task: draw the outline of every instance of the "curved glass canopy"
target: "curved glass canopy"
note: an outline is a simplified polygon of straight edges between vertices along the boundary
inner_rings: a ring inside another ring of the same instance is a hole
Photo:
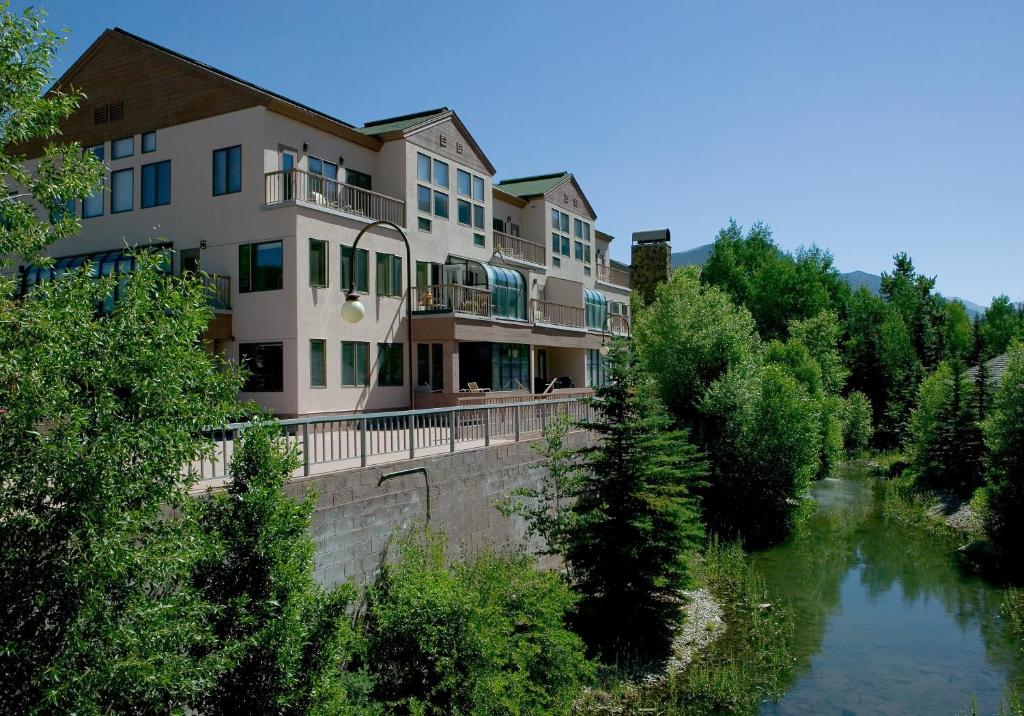
[[[608,312],[608,301],[606,296],[600,292],[592,289],[584,288],[585,314],[587,328],[602,330],[604,326]]]
[[[526,303],[526,283],[524,277],[519,272],[485,263],[481,263],[487,275],[488,286],[491,291],[492,311],[492,316],[496,317],[526,320],[527,316]]]

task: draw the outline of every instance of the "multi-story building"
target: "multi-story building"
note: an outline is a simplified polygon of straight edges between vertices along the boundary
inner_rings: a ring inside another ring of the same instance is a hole
[[[571,172],[495,181],[495,168],[455,112],[444,108],[355,126],[115,28],[104,32],[58,81],[55,87],[80,89],[87,97],[62,128],[64,140],[80,142],[108,165],[103,187],[73,208],[82,218],[81,234],[52,246],[53,269],[21,265],[24,288],[89,259],[99,275],[132,269],[126,249],[147,246],[169,249],[173,272],[201,271],[209,276],[215,317],[207,332],[209,348],[246,364],[250,374],[241,398],[253,400],[284,416],[396,408],[437,406],[475,400],[580,389],[603,379],[599,349],[608,332],[623,333],[630,295],[628,268],[609,260],[610,236],[596,229],[596,212]],[[359,323],[344,322],[341,310],[353,282],[367,313]],[[380,219],[404,227],[410,251],[396,230],[371,225],[353,255],[356,234]],[[29,157],[42,153],[39,144],[23,147]]]

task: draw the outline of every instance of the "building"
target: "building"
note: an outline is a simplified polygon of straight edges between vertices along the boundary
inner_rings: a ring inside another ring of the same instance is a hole
[[[87,99],[63,127],[64,139],[79,141],[108,165],[104,188],[72,208],[83,218],[81,235],[50,247],[57,262],[51,271],[21,264],[24,290],[88,259],[102,275],[132,269],[127,247],[167,248],[173,272],[201,271],[209,275],[215,317],[207,332],[209,348],[248,365],[250,376],[240,398],[256,401],[282,416],[437,406],[479,401],[580,391],[603,379],[599,349],[608,332],[625,333],[630,295],[630,270],[609,260],[610,236],[596,229],[597,214],[571,172],[495,181],[496,170],[456,113],[447,107],[355,126],[123,31],[107,29],[56,83],[85,92]],[[341,312],[352,278],[367,314],[358,324],[343,322]],[[404,226],[412,253],[394,230],[374,225],[351,253],[357,234],[378,219]],[[29,158],[41,154],[40,144],[23,148]]]

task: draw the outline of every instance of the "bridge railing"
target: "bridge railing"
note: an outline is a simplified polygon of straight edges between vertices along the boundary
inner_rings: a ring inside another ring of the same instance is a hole
[[[574,397],[566,399],[451,407],[419,410],[322,416],[279,421],[286,445],[296,447],[302,460],[300,475],[365,466],[371,462],[406,459],[489,446],[495,442],[510,442],[539,436],[548,424],[565,415],[571,423],[593,419],[593,407],[587,402]],[[237,442],[249,423],[234,423],[207,432],[214,448],[212,456],[189,466],[189,474],[201,481],[228,478],[231,459]]]

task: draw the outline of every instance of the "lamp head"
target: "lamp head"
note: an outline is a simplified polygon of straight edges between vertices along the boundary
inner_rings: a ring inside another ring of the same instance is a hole
[[[602,357],[606,357],[609,355],[610,351],[609,347],[607,343],[602,343],[599,348],[599,352]]]
[[[346,297],[346,301],[343,305],[341,311],[342,318],[349,323],[358,323],[365,317],[366,311],[365,307],[359,299],[359,295],[353,290],[350,290]]]

